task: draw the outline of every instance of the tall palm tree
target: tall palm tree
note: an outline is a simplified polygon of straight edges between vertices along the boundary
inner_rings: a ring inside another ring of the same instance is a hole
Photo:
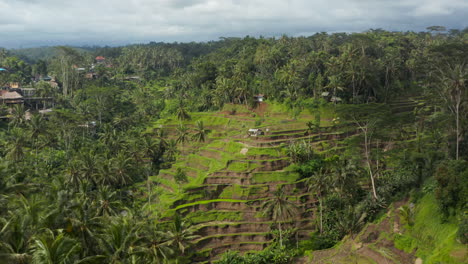
[[[141,256],[141,263],[155,263],[157,264],[164,263],[174,254],[174,250],[170,248],[167,244],[168,235],[167,232],[161,231],[159,227],[153,224],[154,225],[148,225],[143,231],[144,236],[142,240],[142,245],[136,247],[134,253],[135,254]]]
[[[94,200],[96,209],[96,215],[99,216],[114,216],[118,214],[120,209],[122,208],[122,202],[118,199],[116,191],[112,190],[109,186],[103,186],[98,189],[96,199]]]
[[[165,152],[164,152],[168,160],[170,161],[174,160],[176,156],[179,152],[177,148],[177,141],[173,139],[170,139],[166,148]]]
[[[26,116],[25,118],[26,111],[23,105],[21,104],[15,104],[11,113],[11,120],[9,124],[9,126],[15,127],[22,126],[26,121]]]
[[[121,150],[114,158],[110,159],[112,175],[114,177],[111,177],[113,183],[118,185],[119,186],[125,186],[131,183],[132,181],[131,172],[132,166],[131,159],[122,151]]]
[[[80,172],[81,163],[75,159],[72,159],[67,166],[65,176],[66,174],[66,180],[67,184],[71,185],[77,192],[81,183],[82,179]]]
[[[190,116],[185,107],[184,107],[182,102],[180,102],[178,109],[177,107],[177,112],[176,114],[178,119],[181,120],[189,120],[190,118]]]
[[[298,213],[298,209],[297,205],[287,199],[283,190],[280,189],[275,192],[274,196],[265,202],[262,207],[262,211],[263,215],[270,218],[277,224],[280,236],[280,246],[282,249],[283,245],[282,228],[281,223],[289,221],[293,219]]]
[[[19,128],[14,128],[11,132],[11,139],[10,143],[7,148],[7,157],[11,160],[15,162],[21,161],[25,155],[26,141],[26,136],[23,131]]]
[[[173,219],[171,227],[169,231],[167,231],[167,240],[166,244],[174,249],[175,251],[184,255],[186,250],[190,246],[190,242],[199,237],[198,235],[194,235],[195,229],[191,226],[190,226],[188,222],[183,220],[177,213]]]
[[[167,142],[166,137],[167,139],[166,131],[161,127],[155,130],[156,134],[155,135],[156,137],[159,141],[160,149],[163,150],[164,150],[168,143]]]
[[[33,115],[32,115],[31,119],[28,123],[29,129],[29,136],[30,138],[33,142],[35,148],[36,160],[37,165],[38,141],[39,136],[47,131],[46,128],[44,120],[41,115],[35,114]]]
[[[141,228],[141,224],[132,220],[132,216],[128,216],[124,217],[117,217],[112,219],[111,222],[103,232],[101,235],[101,247],[105,253],[107,259],[105,263],[110,263],[114,264],[121,263],[127,259],[133,252],[132,251],[135,246],[135,244],[139,238],[139,231]]]
[[[189,139],[189,128],[184,125],[181,123],[177,129],[177,143],[181,143],[183,147],[184,145]]]
[[[306,183],[308,190],[314,194],[319,202],[320,220],[320,233],[323,233],[323,197],[327,190],[328,190],[330,183],[329,176],[326,172],[324,168],[321,168],[305,181],[307,182]]]
[[[204,124],[202,120],[198,120],[196,123],[195,133],[192,137],[192,139],[197,141],[200,142],[205,142],[207,134],[209,133],[209,129],[205,129]]]
[[[449,64],[442,68],[439,68],[436,74],[437,87],[436,90],[444,101],[455,119],[456,145],[456,160],[459,160],[459,152],[460,142],[462,139],[462,129],[460,116],[466,116],[468,100],[467,101],[468,93],[468,63],[464,62],[459,64],[451,65]]]
[[[78,159],[79,160],[81,164],[81,168],[80,172],[83,178],[97,185],[97,179],[95,178],[98,171],[98,164],[99,160],[97,155],[91,150],[87,150],[89,151],[81,151]]]

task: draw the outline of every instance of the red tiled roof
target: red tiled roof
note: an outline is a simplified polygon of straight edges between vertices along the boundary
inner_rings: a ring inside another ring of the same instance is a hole
[[[105,57],[102,56],[98,56],[94,59],[99,60],[105,60]]]

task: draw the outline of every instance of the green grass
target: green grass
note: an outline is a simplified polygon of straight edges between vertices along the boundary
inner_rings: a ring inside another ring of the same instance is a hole
[[[265,173],[257,172],[259,173],[254,173],[252,177],[252,183],[258,183],[279,182],[286,182],[291,183],[296,181],[300,178],[299,174],[291,171],[284,171],[280,172],[271,172]]]
[[[226,170],[228,171],[239,172],[246,172],[250,171],[254,169],[259,166],[257,164],[246,161],[247,162],[236,162],[236,161],[230,163]]]
[[[254,156],[267,155],[273,157],[280,157],[284,156],[284,151],[279,147],[274,147],[270,148],[249,148],[248,153],[247,151],[247,156]]]
[[[191,203],[184,204],[176,207],[175,210],[178,210],[183,208],[190,207],[195,205],[204,204],[208,204],[218,202],[226,202],[237,203],[237,202],[241,203],[245,203],[247,201],[245,200],[227,199],[215,199],[211,200],[206,200],[198,201]]]
[[[222,211],[218,210],[214,211],[213,210],[209,211],[198,211],[190,213],[189,213],[183,218],[188,219],[194,224],[196,224],[217,221],[241,221],[243,218],[243,213],[239,211]]]
[[[425,264],[437,263],[452,264],[464,263],[462,257],[467,251],[466,247],[457,242],[455,238],[458,227],[454,218],[444,223],[441,222],[441,215],[433,193],[429,193],[419,200],[416,206],[415,223],[413,227],[407,227],[406,232],[402,235],[397,235],[395,239],[395,246],[407,252],[411,252],[416,249],[416,256],[421,257]]]
[[[227,186],[229,187],[224,188],[223,192],[219,195],[219,198],[226,199],[230,199],[235,197],[239,198],[240,197],[244,197],[248,195],[249,189],[247,188],[242,188],[242,186],[238,185],[234,184],[236,185]]]

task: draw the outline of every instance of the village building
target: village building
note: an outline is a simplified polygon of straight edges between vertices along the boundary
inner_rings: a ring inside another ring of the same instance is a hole
[[[86,72],[85,78],[88,79],[95,79],[99,76],[95,73],[93,72],[88,72],[87,74]]]
[[[337,103],[342,102],[342,98],[335,96],[333,96],[329,93],[331,92],[323,92],[321,95],[324,99],[330,102]]]
[[[33,97],[36,93],[36,89],[34,88],[20,88],[20,94],[24,97]]]
[[[330,98],[330,102],[337,103],[343,102],[341,101],[343,100],[339,97],[333,96]]]
[[[98,64],[105,63],[106,60],[105,57],[101,56],[97,56],[95,59]]]
[[[2,90],[0,90],[0,103],[3,104],[11,105],[14,104],[22,104],[24,103],[24,99],[22,95],[16,91]]]
[[[259,95],[254,95],[254,98],[255,102],[263,102],[264,100],[265,99],[263,94],[257,94]]]

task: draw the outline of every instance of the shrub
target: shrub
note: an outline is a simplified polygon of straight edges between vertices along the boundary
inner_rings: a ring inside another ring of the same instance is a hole
[[[462,220],[460,222],[459,227],[457,233],[457,239],[460,243],[464,244],[468,244],[468,219],[467,215],[464,215]]]
[[[438,166],[435,174],[435,178],[437,182],[437,186],[435,194],[442,212],[445,217],[452,215],[462,206],[467,205],[468,187],[468,162],[460,160],[450,160],[442,163]]]

